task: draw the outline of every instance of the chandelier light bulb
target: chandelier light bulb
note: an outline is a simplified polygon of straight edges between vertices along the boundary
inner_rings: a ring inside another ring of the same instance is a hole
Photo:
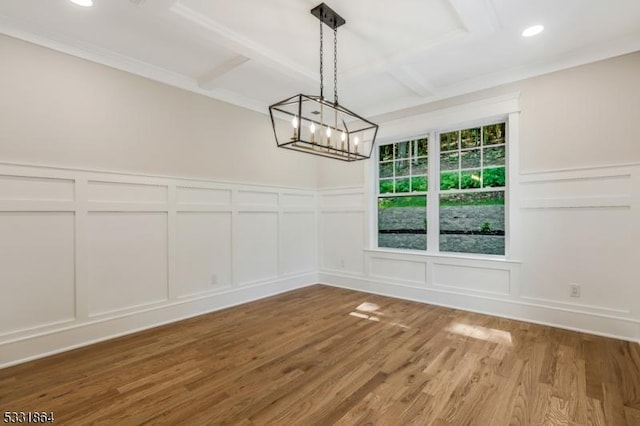
[[[293,134],[291,139],[294,140],[298,139],[298,130],[297,132],[298,126],[298,120],[296,116],[294,116],[293,120],[292,118]]]
[[[331,128],[329,127],[327,127],[326,132],[327,137],[330,138],[331,136]]]
[[[343,131],[341,135],[341,141],[343,141],[343,143],[346,139],[346,133]]]
[[[310,125],[309,129],[310,131],[310,139],[311,143],[315,143],[315,124],[312,122]]]

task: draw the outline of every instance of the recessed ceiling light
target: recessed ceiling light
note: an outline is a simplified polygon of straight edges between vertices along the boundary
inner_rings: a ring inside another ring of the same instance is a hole
[[[527,28],[522,32],[522,36],[525,37],[531,37],[539,34],[544,30],[544,26],[542,25],[534,25],[532,26]]]
[[[93,4],[93,0],[70,0],[71,2],[80,6],[87,7],[91,7]]]

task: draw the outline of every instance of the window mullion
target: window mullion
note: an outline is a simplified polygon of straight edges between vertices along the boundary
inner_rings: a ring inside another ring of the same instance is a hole
[[[438,191],[440,183],[439,174],[439,158],[440,154],[439,149],[439,142],[434,131],[429,134],[428,145],[428,184],[427,207],[427,248],[429,252],[439,252],[439,220]]]

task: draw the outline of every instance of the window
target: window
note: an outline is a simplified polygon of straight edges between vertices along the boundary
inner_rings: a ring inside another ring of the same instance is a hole
[[[439,234],[431,237],[432,251],[505,255],[505,230],[506,160],[506,122],[495,123],[439,133],[430,133],[434,142],[431,148],[437,160],[437,170],[429,170],[428,163],[429,137],[379,146],[378,169],[378,247],[427,250],[427,221],[437,221]],[[429,217],[427,202],[429,195],[431,200],[437,200],[438,208],[430,213],[435,217]],[[429,190],[428,181],[437,179],[436,184]]]
[[[439,216],[440,227],[439,244],[440,251],[505,255],[505,212],[504,208],[506,176],[505,163],[506,152],[505,123],[498,123],[482,127],[476,127],[439,134],[440,162]]]
[[[378,247],[427,250],[427,202],[428,180],[428,138],[422,138],[414,140],[399,142],[379,147],[378,176]]]

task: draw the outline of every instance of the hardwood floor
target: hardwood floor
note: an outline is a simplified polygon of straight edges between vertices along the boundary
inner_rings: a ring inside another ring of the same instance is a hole
[[[9,368],[0,371],[0,410],[5,411],[54,411],[57,424],[266,424],[481,425],[640,425],[640,348],[638,344],[439,307],[318,285]]]

